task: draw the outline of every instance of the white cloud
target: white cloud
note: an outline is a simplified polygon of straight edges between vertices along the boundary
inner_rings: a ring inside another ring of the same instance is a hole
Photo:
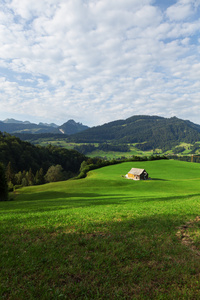
[[[171,19],[169,20],[174,20],[179,21],[188,17],[192,15],[193,11],[192,12],[192,8],[190,4],[183,5],[181,4],[177,4],[172,6],[167,9],[167,16]]]
[[[182,0],[167,8],[164,12],[150,0],[72,0],[45,0],[41,1],[9,0],[0,7],[0,88],[1,92],[0,105],[0,111],[6,114],[4,119],[11,116],[14,106],[17,113],[31,114],[51,122],[56,120],[65,121],[71,117],[88,125],[95,125],[120,118],[125,118],[135,114],[156,114],[169,116],[174,115],[182,117],[187,115],[187,107],[198,107],[197,99],[200,95],[199,72],[200,66],[198,33],[200,29],[200,20],[195,17],[199,8],[199,1]],[[196,111],[188,110],[188,118],[197,120]]]
[[[169,19],[173,21],[180,21],[188,18],[195,14],[200,4],[200,1],[198,0],[179,0],[178,2],[173,5],[167,8],[169,9],[166,10],[166,14]]]

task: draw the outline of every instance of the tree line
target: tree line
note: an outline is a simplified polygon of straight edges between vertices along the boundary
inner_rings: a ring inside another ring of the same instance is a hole
[[[23,170],[16,173],[14,173],[11,163],[10,161],[5,169],[5,173],[7,181],[9,191],[13,191],[13,189],[24,186],[40,185],[45,183],[66,180],[74,176],[74,175],[75,174],[64,171],[63,167],[59,164],[50,166],[45,174],[43,168],[41,168],[34,174],[31,168],[30,167],[28,171]]]
[[[74,149],[81,153],[86,155],[87,154],[97,150],[101,150],[106,152],[110,151],[117,152],[129,152],[130,150],[130,146],[126,144],[108,143],[99,143],[98,146],[96,146],[93,144],[86,144],[78,145],[74,146]]]

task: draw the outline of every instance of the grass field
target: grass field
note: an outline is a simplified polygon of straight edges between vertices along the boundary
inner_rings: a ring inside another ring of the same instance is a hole
[[[90,172],[85,179],[55,183],[23,188],[19,190],[13,201],[0,203],[0,214],[1,232],[0,247],[1,251],[0,292],[0,299],[157,299],[199,299],[200,289],[200,256],[199,221],[196,217],[200,215],[200,164],[168,160],[129,163],[131,162],[106,167]],[[122,177],[133,167],[145,168],[151,178],[147,181],[136,181],[128,180]]]

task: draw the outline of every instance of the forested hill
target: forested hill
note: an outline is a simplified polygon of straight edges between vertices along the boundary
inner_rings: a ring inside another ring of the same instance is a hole
[[[82,132],[71,136],[69,138],[70,141],[79,142],[86,142],[90,143],[99,142],[107,142],[130,143],[141,143],[140,147],[144,150],[155,148],[169,149],[174,146],[182,142],[193,143],[200,140],[200,125],[195,124],[189,121],[182,120],[175,117],[171,118],[166,118],[155,116],[146,116],[141,115],[139,116],[134,116],[125,120],[120,120],[108,123],[101,126],[93,127]]]
[[[85,156],[74,150],[68,150],[63,148],[55,147],[50,145],[47,147],[35,146],[27,142],[22,141],[18,138],[15,137],[8,134],[4,134],[0,132],[0,161],[6,167],[10,161],[12,168],[15,173],[21,171],[27,171],[31,168],[34,173],[41,169],[46,173],[49,167],[57,164],[61,165],[65,172],[69,173],[69,176],[78,173],[81,163],[86,159]]]

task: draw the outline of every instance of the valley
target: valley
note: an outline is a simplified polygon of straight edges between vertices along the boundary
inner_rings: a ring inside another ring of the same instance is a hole
[[[172,154],[184,156],[187,155],[198,155],[200,152],[200,125],[191,122],[187,120],[182,120],[175,117],[171,118],[166,118],[155,116],[150,116],[141,115],[133,116],[125,120],[118,120],[90,128],[74,121],[70,120],[58,128],[56,133],[54,128],[52,132],[42,132],[38,133],[23,131],[12,131],[12,134],[23,140],[30,142],[35,145],[39,145],[46,146],[50,144],[68,149],[74,148],[82,153],[91,157],[97,156],[103,158],[110,159],[124,157],[128,158],[134,155],[143,155],[148,156],[154,154],[174,155]],[[122,150],[122,146],[127,147],[125,151]],[[60,130],[65,133],[63,135]],[[14,124],[9,124],[13,126]],[[0,128],[1,131],[1,123]]]

